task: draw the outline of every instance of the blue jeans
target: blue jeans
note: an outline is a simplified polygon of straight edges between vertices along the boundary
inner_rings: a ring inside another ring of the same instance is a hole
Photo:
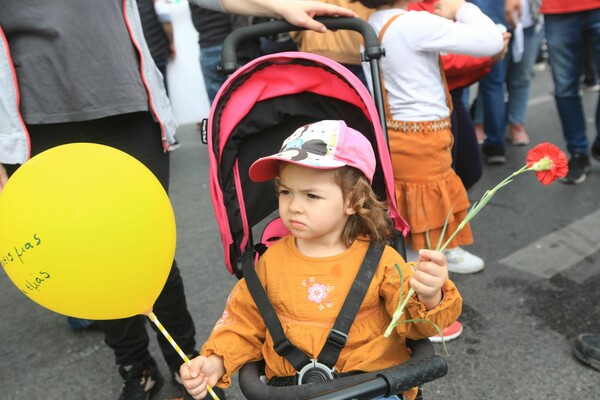
[[[576,13],[545,15],[545,28],[549,57],[555,88],[555,99],[563,130],[563,135],[566,141],[568,151],[572,154],[579,153],[588,155],[589,143],[586,134],[586,122],[581,97],[579,92],[582,69],[584,31],[590,35],[590,42],[593,47],[595,65],[600,70],[600,8]],[[600,104],[597,102],[595,120],[597,136],[596,141],[600,143]]]
[[[508,104],[507,119],[509,124],[519,124],[524,125],[531,82],[533,75],[533,66],[537,56],[537,52],[541,43],[544,33],[543,26],[532,26],[524,30],[524,48],[523,57],[521,61],[517,63],[513,62],[512,51],[513,39],[511,38],[510,48],[506,56],[506,87],[508,95]]]
[[[221,62],[221,54],[223,46],[221,45],[217,45],[209,47],[200,48],[200,63],[206,90],[209,100],[211,105],[218,91],[226,79],[226,76],[217,69]]]
[[[483,102],[482,109],[482,119],[475,118],[476,123],[482,121],[486,135],[484,146],[491,146],[504,145],[504,136],[506,125],[506,109],[504,101],[505,93],[504,87],[505,73],[505,59],[494,65],[489,73],[484,76],[479,82],[479,88],[478,99]],[[484,14],[488,16],[493,22],[507,25],[504,15],[504,1],[496,0],[470,0],[468,1],[478,6]]]
[[[506,127],[506,112],[504,82],[505,78],[505,59],[495,64],[489,73],[484,76],[479,82],[479,90],[477,98],[475,123],[483,123],[486,138],[483,145],[504,145],[504,135]]]

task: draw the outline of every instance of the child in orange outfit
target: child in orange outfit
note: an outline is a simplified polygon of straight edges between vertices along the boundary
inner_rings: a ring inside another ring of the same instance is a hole
[[[440,60],[441,51],[478,56],[494,56],[503,49],[503,38],[493,22],[475,6],[462,0],[441,0],[436,3],[436,15],[423,11],[408,11],[406,7],[415,0],[359,0],[361,4],[377,10],[369,17],[369,22],[375,29],[386,52],[380,63],[387,100],[387,122],[397,202],[400,213],[409,223],[411,231],[407,241],[417,250],[437,245],[448,215],[446,237],[453,233],[466,215],[469,203],[464,185],[451,167],[453,138],[450,123],[452,104]],[[470,273],[484,269],[484,260],[460,248],[474,241],[468,224],[450,243],[446,254],[451,272]]]
[[[279,153],[257,160],[249,170],[250,178],[255,181],[276,180],[280,218],[290,233],[271,246],[259,259],[256,271],[289,340],[310,358],[317,359],[371,243],[382,246],[390,239],[391,225],[384,203],[378,200],[371,187],[376,161],[369,139],[340,121],[325,120],[301,127],[285,141]],[[397,365],[410,359],[405,342],[407,338],[418,339],[434,335],[437,330],[430,324],[413,322],[399,325],[388,338],[383,335],[399,302],[401,283],[407,293],[410,284],[417,294],[410,299],[405,310],[406,319],[424,318],[444,329],[458,318],[463,302],[455,286],[448,278],[447,261],[442,253],[430,250],[421,250],[415,272],[392,247],[384,246],[381,258],[348,336],[348,340],[335,364],[335,371],[342,373],[357,371],[369,372]],[[195,399],[205,398],[208,385],[228,386],[232,375],[246,363],[264,359],[267,378],[296,376],[296,369],[284,358],[279,356],[273,348],[273,340],[250,294],[246,280],[242,278],[231,292],[224,312],[198,357],[181,366],[180,373],[185,387]],[[403,394],[410,400],[416,396],[416,388]],[[395,264],[402,268],[404,283],[399,278]]]

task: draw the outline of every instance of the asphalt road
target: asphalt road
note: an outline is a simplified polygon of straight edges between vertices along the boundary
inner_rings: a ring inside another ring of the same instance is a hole
[[[579,363],[571,354],[571,339],[580,332],[600,332],[600,163],[592,161],[592,173],[584,184],[572,187],[557,183],[547,187],[539,185],[533,174],[522,176],[500,192],[472,223],[476,242],[469,249],[486,260],[486,270],[474,275],[452,276],[464,298],[463,322],[465,329],[461,337],[449,343],[449,372],[447,376],[424,386],[426,400],[456,399],[469,400],[517,398],[529,400],[600,399],[600,373]],[[67,326],[65,317],[46,310],[30,300],[15,287],[2,271],[0,275],[0,400],[22,400],[117,399],[121,384],[112,353],[104,344],[102,334],[97,331],[71,332]],[[228,292],[237,280],[224,268],[220,239],[214,218],[208,185],[208,157],[194,125],[181,126],[178,137],[183,147],[172,154],[171,197],[177,219],[178,238],[177,259],[185,279],[187,298],[197,326],[198,340],[203,341],[220,315]],[[560,124],[551,93],[553,87],[547,70],[536,73],[532,91],[527,126],[533,144],[549,140],[563,147]],[[508,162],[502,166],[486,166],[483,178],[468,194],[473,201],[523,164],[528,148],[507,146]],[[594,136],[593,113],[598,93],[584,95],[590,137]],[[151,345],[164,375],[168,371],[153,337]],[[163,400],[175,394],[173,386],[167,383],[157,398]],[[229,399],[243,399],[235,384],[227,393]]]

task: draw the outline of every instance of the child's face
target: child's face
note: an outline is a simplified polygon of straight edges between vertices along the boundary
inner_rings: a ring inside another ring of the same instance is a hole
[[[341,236],[349,216],[355,212],[349,205],[349,201],[345,200],[340,186],[333,182],[333,176],[331,171],[321,170],[298,166],[294,164],[284,163],[280,170],[278,195],[280,216],[284,224],[295,237],[299,247],[309,245],[329,245],[338,246],[343,243]]]

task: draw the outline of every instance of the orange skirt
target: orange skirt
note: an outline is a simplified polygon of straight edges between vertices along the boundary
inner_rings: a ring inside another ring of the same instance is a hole
[[[451,167],[452,161],[451,149],[453,142],[452,132],[448,128],[434,131],[403,132],[399,130],[389,129],[389,139],[395,186],[395,193],[399,211],[409,224],[410,230],[407,240],[416,251],[422,248],[436,248],[446,219],[450,215],[444,237],[444,241],[453,233],[466,216],[470,205],[464,185]],[[453,239],[448,248],[473,243],[472,233],[468,223]]]

